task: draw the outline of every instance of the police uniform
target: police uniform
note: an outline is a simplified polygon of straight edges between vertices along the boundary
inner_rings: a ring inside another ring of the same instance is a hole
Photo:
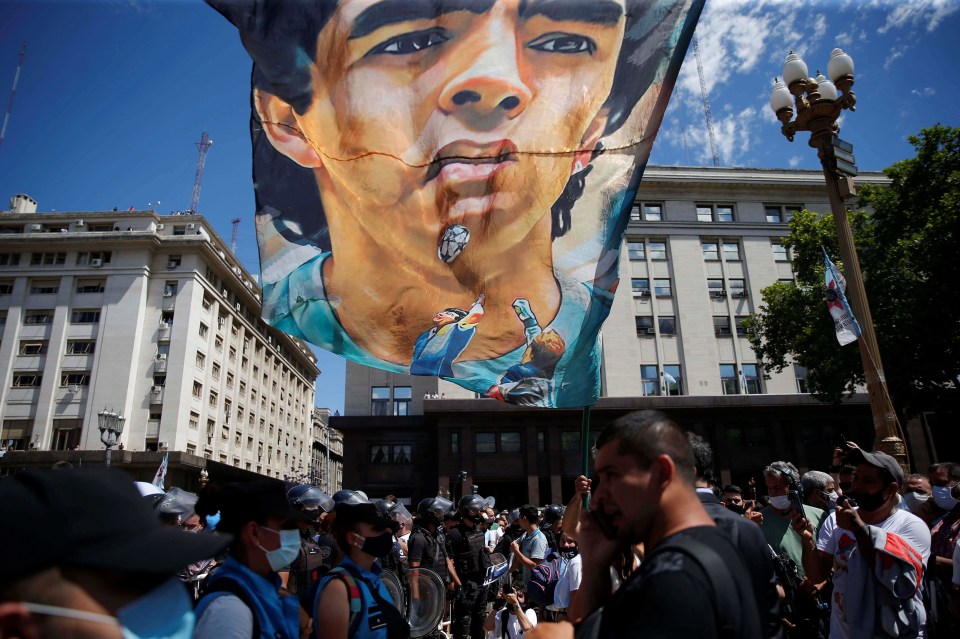
[[[453,610],[452,631],[454,639],[484,639],[486,634],[482,627],[486,615],[487,587],[483,585],[490,562],[489,556],[485,548],[483,532],[475,526],[471,528],[462,522],[447,533],[447,549],[463,587],[462,596],[455,601]]]

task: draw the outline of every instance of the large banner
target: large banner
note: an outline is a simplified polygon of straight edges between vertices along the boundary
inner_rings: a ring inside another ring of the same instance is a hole
[[[280,330],[363,364],[397,372],[444,377],[479,394],[522,405],[576,407],[596,403],[600,387],[599,330],[608,314],[619,279],[619,252],[636,190],[704,0],[696,0],[206,0],[234,24],[253,61],[251,126],[264,319]]]

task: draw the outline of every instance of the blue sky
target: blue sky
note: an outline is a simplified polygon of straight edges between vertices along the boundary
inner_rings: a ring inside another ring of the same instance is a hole
[[[23,191],[39,201],[41,210],[108,210],[117,207],[153,208],[161,213],[189,208],[201,131],[207,131],[215,143],[208,153],[199,210],[229,242],[232,217],[242,217],[237,253],[250,272],[258,272],[248,128],[250,63],[231,24],[201,2],[182,0],[150,1],[0,0],[0,105],[6,106],[22,41],[27,43],[27,54],[0,156],[0,199]],[[854,143],[859,168],[876,171],[913,154],[906,137],[935,122],[958,127],[960,92],[960,0],[807,0],[709,0],[697,32],[722,165],[769,168],[818,168],[816,156],[802,135],[787,143],[767,103],[770,87],[790,48],[803,55],[812,73],[824,66],[836,45],[851,54],[856,66],[857,112],[843,115],[841,137]],[[713,161],[705,130],[699,80],[691,49],[652,154],[652,164],[710,165]],[[320,351],[317,404],[343,412],[343,359]]]

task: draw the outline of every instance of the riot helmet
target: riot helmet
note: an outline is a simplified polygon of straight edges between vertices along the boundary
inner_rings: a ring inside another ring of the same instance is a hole
[[[293,487],[287,493],[288,500],[293,507],[301,511],[319,518],[322,513],[328,513],[332,511],[335,505],[334,500],[317,487],[309,484],[302,484]]]
[[[543,520],[545,524],[552,526],[562,519],[564,512],[564,506],[556,504],[550,504],[543,510]]]
[[[460,500],[458,504],[458,511],[463,519],[468,519],[476,525],[482,521],[482,512],[485,508],[486,504],[482,497],[478,495],[465,495]]]
[[[418,520],[421,524],[429,524],[440,525],[445,515],[453,506],[452,502],[439,496],[424,499],[418,504],[416,513]]]

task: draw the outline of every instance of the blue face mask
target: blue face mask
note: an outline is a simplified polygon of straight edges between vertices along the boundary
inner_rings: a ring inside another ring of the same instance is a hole
[[[258,547],[264,552],[270,566],[273,571],[279,571],[288,567],[292,561],[296,559],[299,554],[301,547],[300,535],[299,530],[282,530],[278,531],[264,526],[260,526],[265,530],[275,533],[279,536],[280,542],[280,546],[276,549],[272,550],[268,550],[258,543]]]
[[[191,639],[195,622],[195,617],[191,601],[183,584],[176,578],[172,578],[146,595],[122,608],[118,612],[117,617],[55,606],[25,602],[21,604],[28,610],[36,614],[64,617],[117,626],[121,628],[124,639]]]

